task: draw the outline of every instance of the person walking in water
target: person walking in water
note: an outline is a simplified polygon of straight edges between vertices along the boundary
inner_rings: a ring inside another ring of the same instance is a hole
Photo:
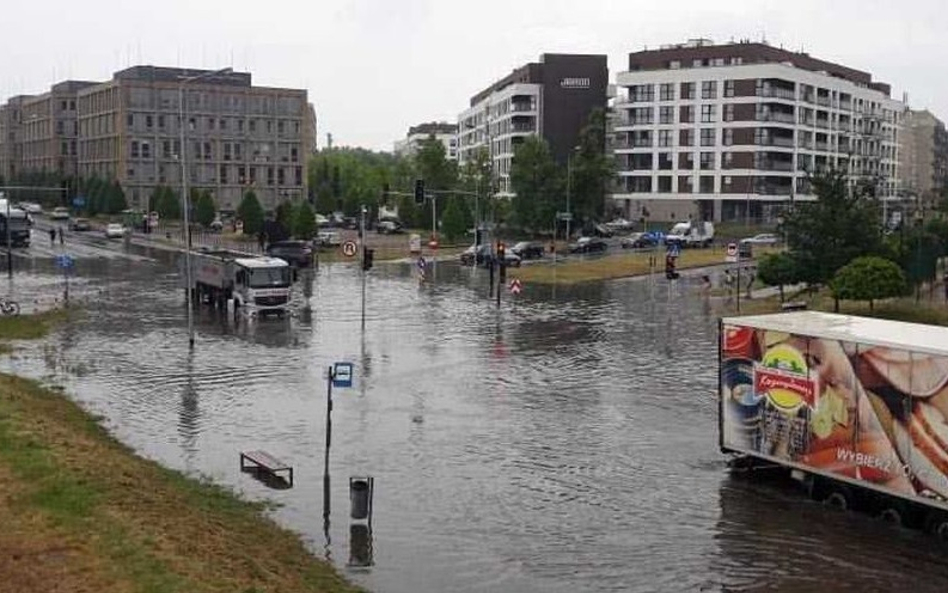
[[[59,242],[61,246],[64,245],[64,237],[63,228],[59,226],[58,230],[58,234]]]
[[[55,243],[56,235],[56,230],[50,227],[49,232],[50,243],[51,247],[53,247]]]

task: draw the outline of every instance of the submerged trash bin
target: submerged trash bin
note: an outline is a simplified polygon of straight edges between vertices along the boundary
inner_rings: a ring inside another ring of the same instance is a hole
[[[350,478],[350,492],[351,514],[351,519],[363,520],[369,517],[370,500],[371,496],[370,479],[366,478]]]

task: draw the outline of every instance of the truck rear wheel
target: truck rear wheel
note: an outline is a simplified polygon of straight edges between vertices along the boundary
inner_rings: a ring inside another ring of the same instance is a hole
[[[926,517],[925,526],[925,530],[934,536],[943,543],[948,543],[948,514],[938,511],[933,511]]]
[[[882,509],[878,516],[881,521],[896,526],[904,526],[903,510],[895,505]]]

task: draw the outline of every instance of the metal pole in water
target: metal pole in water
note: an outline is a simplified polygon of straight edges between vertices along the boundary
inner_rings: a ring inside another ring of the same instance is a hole
[[[361,208],[360,237],[361,253],[362,259],[361,294],[362,298],[361,315],[361,328],[364,332],[365,328],[366,306],[366,276],[367,272],[365,268],[366,254],[365,218],[366,214],[366,209],[364,205]]]
[[[328,519],[330,511],[330,490],[329,486],[330,482],[329,466],[329,462],[331,442],[331,432],[332,426],[331,422],[332,402],[332,384],[334,376],[333,371],[333,367],[329,365],[327,375],[327,401],[326,424],[326,439],[324,463],[324,504],[323,513],[324,519]]]
[[[6,203],[6,218],[5,222],[6,236],[7,258],[8,275],[9,279],[13,277],[12,249],[10,223],[10,196],[5,197]]]

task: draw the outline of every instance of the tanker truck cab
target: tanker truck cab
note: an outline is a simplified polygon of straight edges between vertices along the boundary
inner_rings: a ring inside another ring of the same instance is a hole
[[[291,271],[288,263],[281,259],[270,257],[253,257],[234,259],[235,269],[233,298],[236,307],[244,307],[249,312],[255,312],[259,314],[276,313],[282,315],[286,309],[290,298]]]

